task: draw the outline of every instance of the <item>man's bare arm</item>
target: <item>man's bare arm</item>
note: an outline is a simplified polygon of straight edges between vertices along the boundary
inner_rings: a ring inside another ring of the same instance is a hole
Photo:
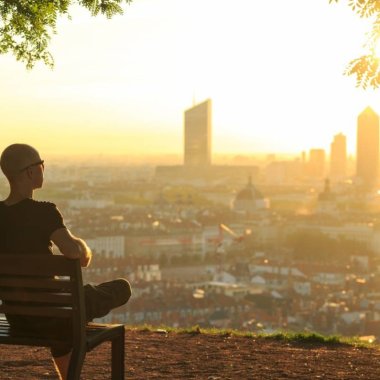
[[[81,265],[83,267],[87,267],[91,260],[92,254],[90,249],[85,242],[85,241],[72,235],[68,229],[64,228],[60,228],[53,232],[50,238],[57,246],[62,254],[66,257],[70,259],[80,259]]]

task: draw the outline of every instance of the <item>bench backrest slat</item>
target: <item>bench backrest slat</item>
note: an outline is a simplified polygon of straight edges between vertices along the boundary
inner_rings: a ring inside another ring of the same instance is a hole
[[[74,311],[70,308],[53,306],[55,307],[48,306],[50,307],[41,306],[35,307],[37,306],[24,306],[4,305],[0,305],[0,313],[16,315],[41,316],[53,317],[60,318],[67,318],[72,317]]]
[[[49,292],[37,292],[35,288],[33,292],[27,291],[12,291],[4,290],[0,289],[0,299],[4,301],[30,302],[47,303],[57,304],[63,306],[72,306],[72,298],[71,294],[67,293]]]
[[[77,285],[69,280],[71,279],[67,277],[55,279],[39,278],[38,277],[32,278],[28,278],[12,276],[13,277],[0,277],[0,287],[23,288],[53,289],[51,290],[57,289],[66,291],[71,292],[73,286]]]
[[[13,275],[42,276],[69,276],[73,274],[74,269],[71,261],[62,256],[44,255],[35,255],[30,254],[26,255],[1,255],[1,262],[4,264],[0,266],[0,276],[5,275]]]

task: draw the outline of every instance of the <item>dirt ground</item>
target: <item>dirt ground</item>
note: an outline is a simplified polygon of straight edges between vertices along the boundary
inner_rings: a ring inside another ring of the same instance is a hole
[[[323,345],[288,343],[270,340],[222,335],[176,333],[162,333],[146,331],[126,330],[126,379],[200,379],[204,380],[239,379],[351,379],[380,380],[380,348],[359,348],[343,345]],[[42,348],[11,346],[0,345],[0,380],[30,380],[57,379],[50,357],[48,349]],[[82,373],[82,380],[101,380],[110,379],[110,345],[106,343],[87,354]]]

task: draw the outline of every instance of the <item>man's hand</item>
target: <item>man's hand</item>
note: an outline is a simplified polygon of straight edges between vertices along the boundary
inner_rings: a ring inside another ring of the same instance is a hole
[[[77,238],[73,238],[75,239],[80,251],[81,251],[80,259],[81,265],[82,267],[86,267],[89,266],[92,257],[92,253],[90,249],[87,245],[84,240]]]
[[[85,242],[85,241],[72,235],[68,229],[64,228],[60,228],[53,232],[50,238],[57,246],[62,254],[66,257],[70,259],[80,259],[81,267],[87,267],[91,261],[92,253],[90,249]]]

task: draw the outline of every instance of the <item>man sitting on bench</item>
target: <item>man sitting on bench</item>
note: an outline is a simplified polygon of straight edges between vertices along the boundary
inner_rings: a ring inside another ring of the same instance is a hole
[[[92,253],[84,241],[74,236],[65,225],[62,216],[54,203],[33,200],[33,191],[42,187],[44,176],[44,163],[37,150],[27,144],[14,144],[7,147],[1,155],[0,166],[10,185],[10,192],[7,198],[0,202],[0,254],[52,254],[52,241],[64,256],[70,259],[80,259],[81,267],[87,267],[91,260]],[[87,321],[104,316],[113,309],[126,303],[131,295],[131,287],[126,279],[117,279],[94,286],[89,284],[84,286],[86,317]],[[66,320],[28,316],[13,316],[6,316],[11,326],[16,329],[59,334],[66,337],[71,335],[71,328]],[[68,341],[67,347],[51,347],[51,351],[58,374],[65,380],[70,359],[72,347]]]

